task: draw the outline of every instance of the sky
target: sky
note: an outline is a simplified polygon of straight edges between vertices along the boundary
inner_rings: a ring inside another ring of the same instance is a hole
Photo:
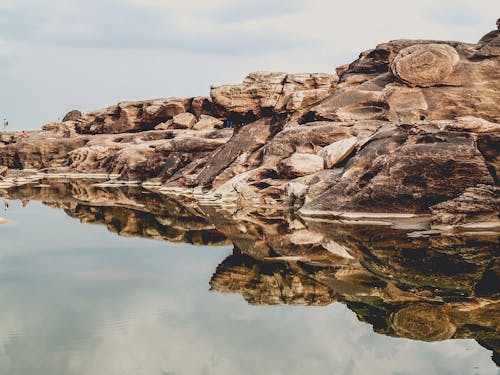
[[[77,109],[84,111],[106,107],[120,101],[149,99],[176,96],[183,97],[209,94],[210,84],[239,83],[250,71],[265,70],[292,72],[334,72],[335,67],[355,60],[360,52],[392,39],[439,39],[475,42],[487,32],[495,28],[495,22],[500,13],[500,3],[496,0],[431,0],[409,1],[383,0],[375,1],[274,0],[0,0],[0,119],[8,118],[11,130],[37,129],[46,123],[62,118],[68,110]]]

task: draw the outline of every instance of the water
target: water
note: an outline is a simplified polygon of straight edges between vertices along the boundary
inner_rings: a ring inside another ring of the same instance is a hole
[[[295,263],[277,262],[264,266],[265,260],[254,260],[213,235],[178,234],[171,223],[166,231],[156,225],[167,220],[135,212],[141,219],[123,223],[124,212],[130,217],[130,207],[113,211],[108,203],[89,220],[89,208],[82,203],[82,192],[78,192],[79,205],[67,200],[60,190],[58,194],[44,193],[53,208],[33,200],[22,208],[21,198],[29,195],[26,191],[10,194],[9,208],[0,215],[9,221],[0,227],[0,373],[12,375],[105,374],[383,374],[497,374],[498,370],[491,358],[492,352],[475,341],[499,337],[488,328],[475,328],[482,318],[471,317],[471,322],[458,323],[457,312],[453,317],[458,328],[452,339],[430,342],[398,337],[377,323],[378,305],[359,292],[324,291],[314,283],[315,292],[300,292],[309,287]],[[222,246],[202,246],[144,238],[167,235],[193,239],[187,242],[226,244]],[[85,225],[68,215],[79,217],[83,221],[107,222],[107,228],[102,225]],[[314,278],[328,281],[323,274],[313,272]],[[69,196],[76,197],[75,188],[64,192]],[[40,198],[39,193],[30,192],[29,198]],[[203,226],[198,219],[196,226],[191,220],[190,228]],[[240,250],[244,248],[242,240],[236,239]],[[471,338],[455,338],[459,334]],[[282,291],[273,291],[277,284]],[[126,234],[142,237],[122,237]],[[360,321],[354,311],[366,322]]]

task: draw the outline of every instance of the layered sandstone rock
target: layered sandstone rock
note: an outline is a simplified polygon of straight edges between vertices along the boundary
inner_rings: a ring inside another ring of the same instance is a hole
[[[62,121],[46,124],[41,132],[0,134],[0,164],[14,170],[32,168],[53,171],[118,174],[122,180],[160,183],[165,189],[196,188],[220,199],[239,199],[240,204],[276,204],[303,207],[302,212],[357,212],[434,214],[435,225],[460,225],[474,221],[487,221],[492,228],[500,227],[494,195],[477,193],[487,188],[494,192],[500,182],[500,115],[498,108],[500,85],[500,38],[497,30],[487,34],[476,44],[429,40],[395,40],[362,53],[356,61],[337,69],[337,74],[290,74],[278,72],[255,72],[247,76],[241,84],[213,86],[209,97],[175,98],[120,103],[101,110],[87,112],[71,111]]]
[[[339,77],[333,74],[293,74],[269,72],[255,72],[247,76],[242,84],[232,85],[213,86],[211,90],[211,96],[214,103],[223,113],[238,119],[253,119],[274,113],[291,112],[306,108],[324,98],[334,90]]]

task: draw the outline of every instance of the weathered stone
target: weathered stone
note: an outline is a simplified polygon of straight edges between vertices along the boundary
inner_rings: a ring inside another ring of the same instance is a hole
[[[267,114],[298,110],[300,108],[306,107],[322,99],[333,91],[338,80],[337,75],[321,74],[289,74],[278,72],[255,72],[248,75],[244,80],[242,84],[232,85],[213,86],[211,90],[211,96],[214,103],[226,114],[236,116],[240,119],[253,119]]]
[[[426,212],[428,207],[456,196],[468,188],[480,184],[494,184],[494,180],[488,169],[484,159],[473,141],[467,134],[449,132],[412,134],[413,127],[408,129],[396,128],[383,130],[373,136],[347,164],[341,178],[330,186],[325,192],[315,197],[310,197],[310,201],[304,206],[309,209],[344,210],[370,212]]]
[[[74,121],[78,120],[82,117],[82,113],[78,110],[72,110],[65,115],[62,121],[64,122],[69,121]]]
[[[469,44],[454,42],[415,40],[398,40],[378,45],[375,49],[363,52],[358,60],[349,65],[348,69],[344,70],[337,90],[311,109],[303,118],[308,120],[331,120],[335,121],[363,119],[380,119],[415,123],[424,120],[440,120],[466,116],[476,116],[492,122],[500,122],[500,117],[497,107],[500,76],[498,65],[500,58],[500,46],[496,47],[496,37],[484,41],[480,44]]]
[[[219,178],[226,171],[237,170],[241,173],[247,170],[239,167],[247,162],[247,158],[251,153],[264,145],[272,133],[269,121],[265,120],[260,120],[247,125],[238,130],[228,142],[210,155],[205,166],[200,172],[197,178],[197,185],[206,186],[212,184],[217,177],[219,177],[218,181],[216,185],[220,186],[235,175],[231,173],[227,173],[223,178]]]
[[[451,320],[447,312],[446,308],[423,303],[411,304],[400,310],[391,316],[391,327],[397,332],[398,336],[424,341],[438,341],[448,339],[452,337],[456,331],[456,327]]]
[[[498,110],[498,93],[500,89],[500,37],[496,29],[474,44],[447,41],[399,40],[384,43],[362,53],[357,60],[338,69],[339,78],[334,74],[291,74],[276,72],[255,72],[246,77],[242,84],[212,87],[211,97],[173,98],[120,103],[103,109],[69,116],[72,120],[47,124],[41,132],[0,133],[0,164],[11,168],[47,168],[54,170],[119,174],[121,179],[163,184],[168,188],[212,189],[209,193],[222,196],[227,193],[246,200],[245,204],[291,205],[311,210],[351,212],[435,213],[435,222],[444,225],[466,225],[470,222],[494,220],[496,199],[481,186],[497,187],[500,182],[500,114]],[[265,246],[258,250],[270,254]]]
[[[496,222],[500,228],[500,187],[489,185],[479,185],[467,189],[462,194],[455,198],[430,207],[433,217],[433,223],[440,225],[448,225],[465,224],[473,222]]]
[[[53,122],[42,126],[42,130],[48,132],[55,133],[60,136],[65,137],[70,137],[76,135],[75,122],[73,121],[67,121],[63,122]]]
[[[201,115],[199,121],[193,126],[193,130],[210,130],[215,128],[219,128],[223,127],[224,122],[220,120],[211,116],[205,115]]]
[[[173,126],[172,127],[173,121],[172,119],[170,120],[165,121],[167,122],[163,122],[155,126],[154,130],[166,130],[174,127]]]
[[[189,113],[180,113],[182,114],[178,114],[173,117],[172,126],[175,129],[190,129],[194,126],[196,122],[196,118],[193,114]]]
[[[353,151],[357,144],[358,140],[356,137],[352,137],[337,141],[325,147],[317,154],[322,157],[326,168],[330,169],[337,164],[341,162]]]
[[[390,67],[391,71],[399,80],[410,85],[425,87],[434,86],[440,84],[446,84],[448,76],[454,72],[460,60],[460,56],[454,48],[448,45],[442,44],[418,44],[403,49],[398,53],[392,62]]]
[[[211,98],[207,97],[196,97],[192,99],[191,106],[191,112],[198,118],[199,118],[203,115],[215,116],[217,115],[216,110],[212,101]]]
[[[317,155],[312,154],[298,153],[294,153],[288,158],[282,160],[278,165],[278,170],[281,176],[287,178],[294,178],[309,175],[319,171],[324,168],[323,163],[324,165],[323,158]]]

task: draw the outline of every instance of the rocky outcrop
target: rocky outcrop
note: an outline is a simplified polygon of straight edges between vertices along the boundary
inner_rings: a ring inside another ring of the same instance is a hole
[[[211,90],[211,96],[214,103],[223,113],[232,118],[239,120],[250,120],[268,115],[288,112],[292,113],[305,108],[319,101],[335,90],[338,78],[335,74],[291,74],[275,72],[255,72],[247,76],[242,84],[232,85],[213,86]]]
[[[433,214],[435,226],[459,225],[482,220],[497,231],[500,226],[495,192],[500,182],[500,115],[498,108],[500,85],[500,48],[498,30],[494,30],[475,44],[430,40],[395,40],[361,53],[356,61],[338,68],[336,73],[291,74],[278,72],[257,72],[249,74],[241,84],[213,86],[209,97],[159,99],[136,102],[122,102],[101,110],[86,112],[70,111],[61,122],[46,124],[40,132],[1,134],[0,139],[0,164],[11,169],[25,169],[118,175],[120,180],[160,184],[165,189],[196,189],[215,199],[238,201],[242,205],[269,204],[301,208],[304,215],[359,213]]]
[[[382,119],[393,121],[416,122],[425,120],[452,119],[456,117],[472,115],[496,122],[500,120],[497,106],[500,77],[498,67],[500,56],[500,49],[493,40],[472,44],[454,42],[411,40],[399,40],[379,45],[374,49],[365,52],[341,74],[338,88],[334,93],[312,108],[305,119],[341,120]]]

